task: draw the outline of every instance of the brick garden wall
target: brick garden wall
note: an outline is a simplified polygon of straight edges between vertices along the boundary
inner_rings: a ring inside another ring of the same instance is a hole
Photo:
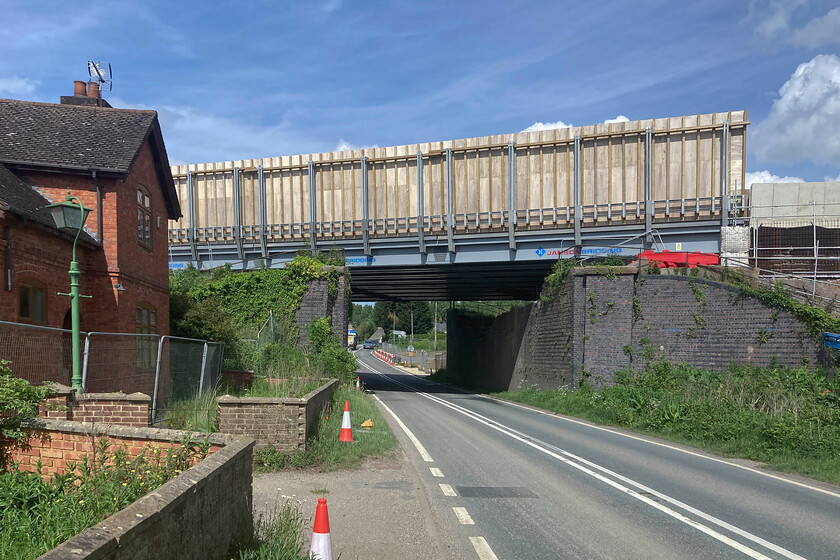
[[[642,367],[646,348],[674,362],[684,361],[691,366],[712,369],[725,369],[731,362],[765,366],[772,362],[793,367],[806,363],[816,365],[826,360],[821,342],[807,336],[807,326],[788,312],[769,307],[758,299],[742,296],[738,288],[703,278],[678,275],[646,275],[636,267],[619,267],[610,275],[593,267],[575,269],[558,293],[550,294],[544,289],[543,298],[534,305],[524,328],[507,314],[500,316],[495,323],[478,328],[461,317],[448,319],[449,371],[462,382],[487,390],[515,390],[529,387],[555,389],[561,386],[575,387],[584,376],[597,386],[613,383],[614,372],[629,366]],[[515,353],[515,363],[512,367],[507,354]],[[505,337],[514,347],[500,343]]]
[[[40,417],[44,418],[68,420],[82,422],[92,422],[109,425],[121,425],[133,427],[149,427],[149,406],[152,398],[142,393],[125,394],[121,393],[86,393],[77,395],[74,389],[57,384],[53,384],[53,392],[40,406]]]
[[[218,398],[219,408],[219,432],[250,437],[256,441],[255,450],[261,450],[270,445],[283,452],[304,451],[308,437],[314,433],[320,414],[331,404],[332,396],[338,381],[332,380],[302,398],[233,397],[226,395]]]
[[[72,558],[81,560],[108,559],[120,560],[163,559],[225,559],[231,543],[242,542],[253,534],[252,499],[252,440],[220,435],[192,434],[208,438],[211,454],[201,462],[95,526],[66,541],[39,558],[48,560]],[[115,446],[124,445],[132,456],[152,446],[165,447],[178,446],[186,433],[180,431],[121,427],[97,428],[91,424],[56,420],[32,420],[32,450],[23,456],[31,467],[37,450],[42,463],[51,462],[44,470],[55,468],[69,460],[77,460],[91,451],[94,439],[106,438]]]

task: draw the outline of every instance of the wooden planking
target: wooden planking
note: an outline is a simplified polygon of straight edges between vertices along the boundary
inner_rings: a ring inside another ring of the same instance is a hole
[[[233,167],[241,168],[243,225],[259,224],[259,191],[257,166],[265,167],[267,224],[309,223],[308,161],[315,162],[316,221],[349,222],[363,219],[360,158],[368,157],[369,212],[371,219],[414,217],[418,214],[416,152],[424,153],[424,216],[447,214],[445,148],[453,148],[453,213],[470,215],[474,227],[474,213],[501,212],[507,211],[508,171],[507,143],[512,140],[516,143],[515,206],[519,209],[558,209],[558,221],[565,218],[565,208],[574,204],[573,140],[576,133],[581,136],[581,184],[583,206],[599,205],[599,220],[606,217],[606,204],[612,204],[612,220],[620,219],[620,203],[629,203],[635,218],[635,202],[644,197],[644,129],[649,126],[653,132],[653,197],[657,200],[720,196],[720,145],[723,121],[730,120],[729,182],[732,194],[744,193],[745,111],[626,122],[371,149],[176,166],[172,168],[184,217],[170,225],[181,228],[189,227],[187,170],[194,171],[196,220],[197,228],[231,226],[234,222]],[[531,212],[531,225],[539,224],[539,212]],[[486,228],[486,217],[480,217],[480,228]],[[694,207],[687,203],[686,214]]]

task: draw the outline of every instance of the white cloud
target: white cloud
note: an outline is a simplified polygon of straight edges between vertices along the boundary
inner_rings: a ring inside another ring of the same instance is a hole
[[[520,132],[527,132],[547,130],[563,128],[569,128],[574,126],[572,124],[568,124],[562,121],[558,121],[554,122],[549,122],[545,123],[541,122],[536,122],[525,129]]]
[[[608,119],[604,121],[604,124],[616,123],[625,122],[629,122],[629,120],[626,116],[622,115],[618,115],[618,116],[612,119]]]
[[[536,122],[527,128],[520,132],[528,132],[566,128],[571,128],[575,126],[570,123],[566,123],[560,119],[559,121],[543,123],[544,122]],[[629,122],[629,119],[623,115],[618,115],[617,117],[603,121],[603,124],[617,123],[622,122]]]
[[[833,177],[829,176],[824,176],[824,181],[827,182],[840,182],[840,173],[838,173],[838,175]]]
[[[781,43],[800,47],[815,48],[840,43],[840,8],[834,8],[822,15],[814,17],[803,26],[793,26],[793,16],[796,11],[808,5],[807,0],[771,0],[755,3],[751,7],[752,13],[761,12],[762,16],[756,25],[753,35],[753,40],[764,45],[777,45]]]
[[[783,162],[787,163],[809,160],[817,164],[840,165],[840,109],[840,59],[834,55],[818,55],[811,60],[801,64],[779,91],[779,98],[775,100],[767,118],[755,126],[751,132],[751,149],[760,160],[770,162]]]
[[[804,179],[798,177],[788,176],[780,176],[773,174],[767,170],[752,172],[746,172],[745,183],[748,188],[757,183],[795,183],[804,182]]]
[[[0,94],[17,96],[30,95],[34,92],[37,86],[40,82],[36,80],[31,80],[27,78],[10,77],[8,78],[0,78]]]
[[[375,144],[371,145],[358,145],[352,144],[348,142],[342,138],[339,141],[334,150],[335,151],[347,151],[360,150],[372,148],[378,148],[379,146]]]
[[[823,16],[814,18],[802,28],[794,30],[787,42],[795,46],[801,46],[813,48],[818,48],[825,45],[840,43],[840,7],[831,10]]]

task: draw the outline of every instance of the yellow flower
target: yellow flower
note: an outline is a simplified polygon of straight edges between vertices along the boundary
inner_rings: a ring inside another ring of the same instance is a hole
[[[121,485],[125,487],[126,485],[127,487],[127,482],[126,484],[125,482]]]
[[[84,504],[84,500],[81,500],[77,503],[81,504]]]

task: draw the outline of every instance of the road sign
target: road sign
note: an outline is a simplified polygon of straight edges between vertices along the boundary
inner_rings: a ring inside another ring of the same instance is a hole
[[[836,349],[840,349],[840,334],[824,332],[824,342],[825,346]]]

